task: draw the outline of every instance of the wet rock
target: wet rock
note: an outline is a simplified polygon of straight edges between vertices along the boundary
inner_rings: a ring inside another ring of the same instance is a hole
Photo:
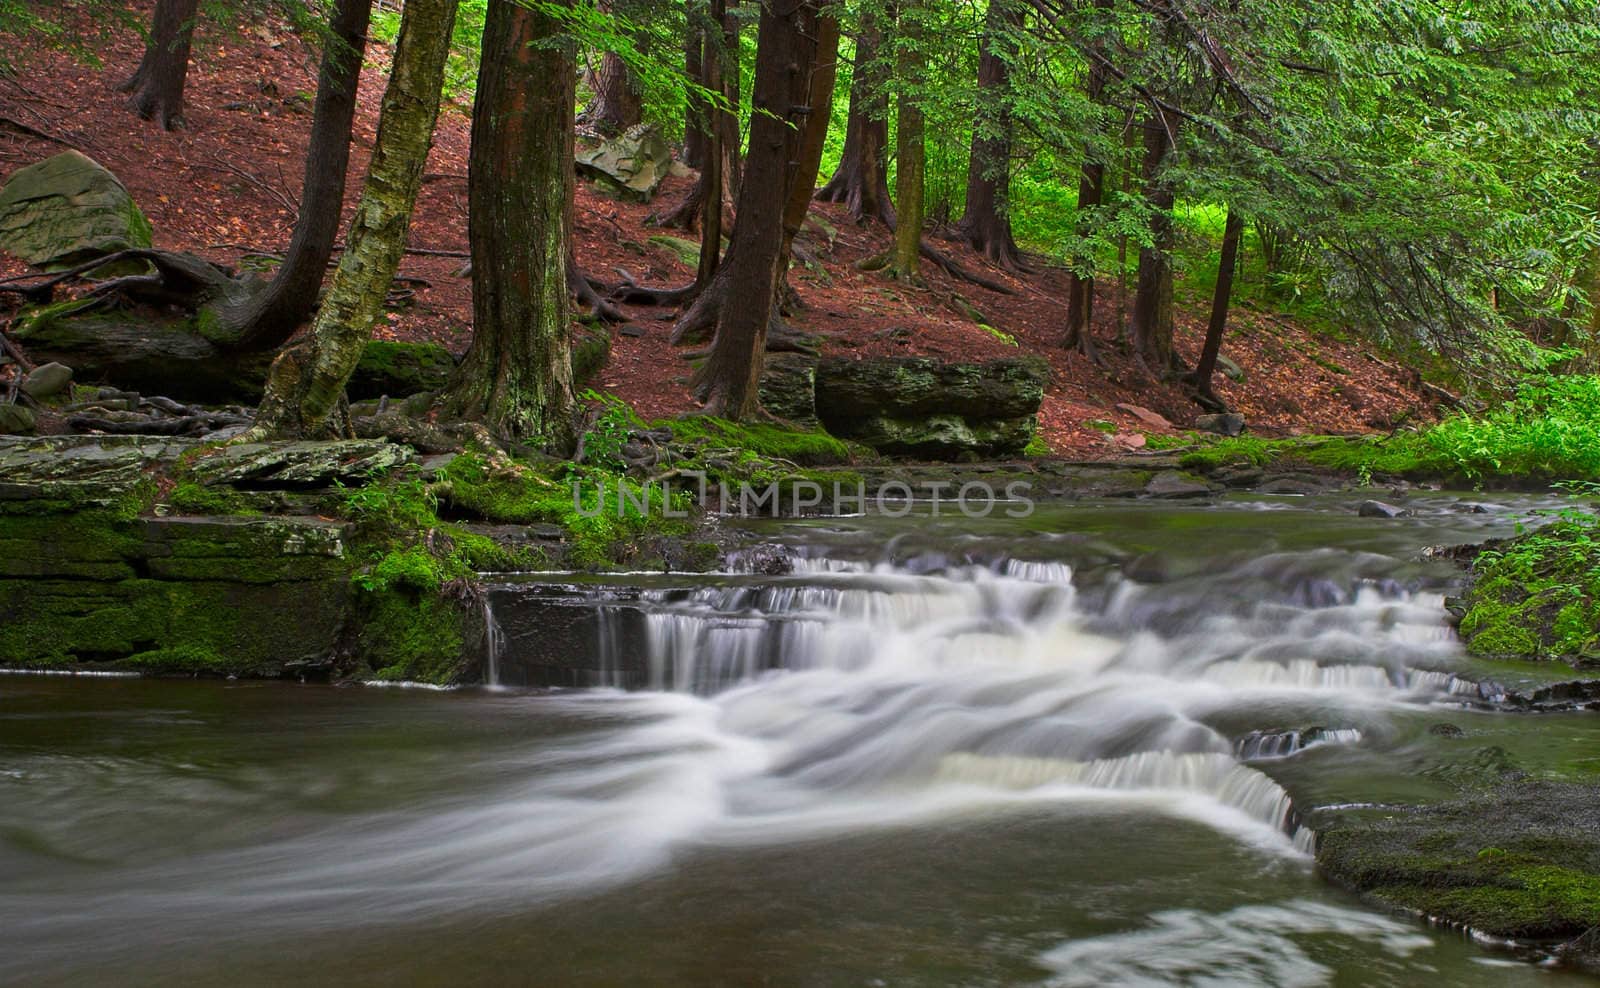
[[[1239,436],[1245,429],[1245,417],[1237,413],[1206,414],[1198,417],[1194,420],[1194,428],[1201,431],[1231,437]]]
[[[1281,495],[1312,495],[1326,493],[1331,489],[1330,483],[1325,480],[1304,475],[1278,475],[1268,477],[1256,489],[1257,493]]]
[[[1369,518],[1398,518],[1408,516],[1410,512],[1398,506],[1375,500],[1367,500],[1360,504],[1357,512],[1360,517]]]
[[[802,354],[790,353],[776,353],[768,355],[759,385],[760,401],[765,410],[778,417],[806,427],[815,427],[818,422],[816,407],[816,385],[817,359]]]
[[[576,155],[576,165],[579,173],[613,187],[620,194],[646,202],[651,199],[670,170],[672,162],[670,149],[659,128],[648,124],[640,124],[592,149],[580,149]]]
[[[1177,471],[1164,471],[1152,478],[1145,489],[1145,494],[1151,497],[1166,499],[1179,499],[1209,496],[1212,492],[1211,487],[1206,483],[1193,475]]]
[[[1231,488],[1249,488],[1258,485],[1264,477],[1264,472],[1261,468],[1252,466],[1238,466],[1223,469],[1212,475],[1215,480]]]
[[[1037,413],[1050,377],[1048,365],[1036,357],[1009,358],[980,363],[948,363],[929,358],[872,358],[857,360],[840,357],[822,359],[817,367],[815,408],[825,428],[837,437],[856,440],[886,453],[948,458],[1016,455],[1022,452],[1034,435]]]
[[[52,362],[40,365],[26,375],[21,384],[21,390],[34,399],[42,400],[55,396],[68,388],[73,378],[72,369],[60,363]]]
[[[34,413],[29,409],[21,405],[13,404],[0,404],[0,435],[22,435],[31,434],[36,427],[36,419]]]
[[[1124,564],[1123,573],[1125,577],[1136,582],[1148,584],[1156,584],[1168,582],[1171,578],[1170,560],[1164,555],[1155,551],[1138,556]]]
[[[1465,733],[1462,728],[1454,724],[1444,722],[1431,725],[1428,730],[1428,734],[1440,737],[1455,738],[1459,738],[1464,737]]]
[[[1120,403],[1114,406],[1118,409],[1134,416],[1147,426],[1154,429],[1163,430],[1169,430],[1173,428],[1172,423],[1162,415],[1147,408],[1127,403]]]
[[[151,247],[152,228],[122,183],[110,171],[78,151],[67,151],[15,172],[0,190],[0,249],[38,267],[59,269],[125,249]]]

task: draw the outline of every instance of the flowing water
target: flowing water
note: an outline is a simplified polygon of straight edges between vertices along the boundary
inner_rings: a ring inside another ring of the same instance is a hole
[[[490,683],[572,680],[594,688],[432,691],[0,676],[0,983],[406,983],[896,985],[1264,985],[1559,984],[1574,978],[1494,955],[1462,937],[1375,912],[1315,878],[1310,857],[1318,808],[1449,795],[1428,727],[1445,720],[1517,757],[1594,750],[1600,731],[1583,713],[1520,717],[1479,710],[1481,670],[1461,657],[1443,606],[1457,573],[1420,557],[1421,548],[1506,534],[1549,502],[1520,496],[1479,504],[1445,495],[1416,501],[1417,518],[1360,520],[1343,499],[1238,499],[1211,506],[1089,505],[1044,509],[1027,519],[916,516],[761,523],[751,536],[768,542],[722,576],[565,580],[558,642],[548,576],[503,582],[488,597]]]

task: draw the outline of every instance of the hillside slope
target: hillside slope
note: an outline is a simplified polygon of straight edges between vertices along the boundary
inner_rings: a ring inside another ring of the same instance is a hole
[[[138,62],[143,43],[130,31],[107,41],[99,50],[104,66],[92,68],[50,51],[34,55],[19,78],[0,77],[0,176],[72,146],[118,173],[155,226],[157,246],[194,252],[220,263],[237,265],[250,254],[281,251],[288,243],[300,181],[316,68],[316,57],[278,25],[266,21],[235,33],[202,35],[190,77],[186,131],[167,133],[133,116],[115,87]],[[1119,404],[1143,405],[1184,428],[1201,412],[1179,389],[1150,380],[1113,346],[1104,346],[1109,366],[1100,368],[1059,346],[1065,315],[1065,272],[1036,257],[1039,273],[1020,277],[993,270],[978,255],[949,243],[940,245],[963,265],[1010,286],[1016,294],[1000,295],[929,270],[927,289],[911,289],[854,269],[854,263],[888,246],[886,230],[852,225],[840,206],[819,205],[802,243],[819,264],[792,277],[805,308],[794,319],[797,328],[820,337],[827,353],[924,355],[980,360],[1026,351],[1046,356],[1056,377],[1041,411],[1042,436],[1058,454],[1091,455],[1115,453],[1106,422],[1130,433],[1149,428]],[[1236,308],[1223,351],[1245,372],[1241,383],[1217,375],[1218,392],[1260,434],[1385,431],[1404,418],[1429,417],[1428,399],[1413,386],[1414,375],[1373,357],[1364,345],[1320,339],[1277,315]],[[418,210],[402,275],[418,280],[415,300],[377,331],[383,338],[438,341],[460,352],[468,343],[471,319],[470,281],[458,274],[466,246],[466,181],[470,107],[454,106],[443,115]],[[652,205],[616,201],[580,182],[576,213],[577,255],[587,271],[610,280],[623,270],[643,284],[675,286],[689,281],[693,270],[674,249],[650,238],[681,233],[647,226],[646,217],[686,192],[690,179],[672,178]],[[625,308],[644,334],[619,337],[599,383],[653,417],[690,411],[696,405],[687,387],[688,365],[668,341],[672,311]],[[347,210],[353,205],[374,135],[387,51],[375,45],[363,76]],[[1203,336],[1205,312],[1185,310],[1179,289],[1177,347],[1191,361]],[[1095,333],[1104,343],[1117,337],[1118,285],[1101,284]],[[0,278],[22,272],[19,262],[0,256]],[[998,333],[976,323],[974,307]]]

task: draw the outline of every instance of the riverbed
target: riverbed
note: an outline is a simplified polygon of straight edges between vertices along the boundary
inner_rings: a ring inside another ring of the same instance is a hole
[[[1317,878],[1310,855],[1319,821],[1345,809],[1449,797],[1491,748],[1531,772],[1567,770],[1600,748],[1600,720],[1587,713],[1520,715],[1489,710],[1485,688],[1560,678],[1552,667],[1488,668],[1461,655],[1444,608],[1462,573],[1422,550],[1511,534],[1559,504],[1548,496],[1413,495],[1408,518],[1358,518],[1352,498],[1231,497],[1213,504],[1083,503],[978,519],[927,503],[911,515],[734,523],[751,549],[714,577],[491,575],[493,616],[507,629],[492,667],[501,685],[446,690],[14,675],[0,677],[0,976],[4,984],[170,983],[917,985],[1557,985],[1581,980],[1367,905]],[[517,618],[552,583],[594,613],[582,689],[522,689],[539,622]]]

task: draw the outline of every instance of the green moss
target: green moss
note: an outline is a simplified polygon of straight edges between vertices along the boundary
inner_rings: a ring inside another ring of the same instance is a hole
[[[1398,905],[1497,935],[1522,938],[1556,938],[1570,936],[1600,924],[1600,877],[1560,866],[1518,864],[1522,857],[1503,853],[1479,857],[1478,878],[1483,884],[1457,885],[1396,884],[1377,887],[1373,893]]]
[[[175,647],[163,648],[137,653],[116,663],[116,667],[154,674],[193,674],[232,675],[250,672],[249,663],[224,656],[205,646],[188,644]]]
[[[1183,468],[1207,471],[1226,466],[1273,466],[1281,468],[1306,466],[1357,474],[1411,477],[1432,476],[1450,472],[1450,464],[1417,435],[1403,434],[1383,438],[1369,437],[1360,438],[1312,436],[1273,440],[1249,436],[1231,437],[1209,437],[1192,433],[1177,441],[1178,445],[1202,444],[1201,448],[1189,451],[1179,458]],[[1173,442],[1170,437],[1150,437],[1151,448],[1160,448]]]
[[[844,443],[823,431],[795,429],[764,422],[735,423],[712,417],[697,416],[678,419],[657,421],[651,426],[669,428],[679,443],[698,444],[762,457],[783,459],[802,466],[815,466],[850,463],[850,452]]]
[[[464,613],[454,603],[429,595],[417,595],[395,592],[363,594],[357,609],[361,625],[360,650],[373,662],[384,663],[373,674],[373,678],[386,681],[409,681],[445,685],[457,677],[464,654]]]
[[[165,501],[169,506],[183,513],[216,516],[251,516],[260,514],[240,492],[229,486],[208,486],[189,480],[179,482],[166,496]]]
[[[1593,659],[1600,653],[1600,519],[1570,511],[1560,521],[1480,553],[1474,564],[1475,581],[1465,597],[1466,610],[1459,632],[1473,654],[1502,657]]]

